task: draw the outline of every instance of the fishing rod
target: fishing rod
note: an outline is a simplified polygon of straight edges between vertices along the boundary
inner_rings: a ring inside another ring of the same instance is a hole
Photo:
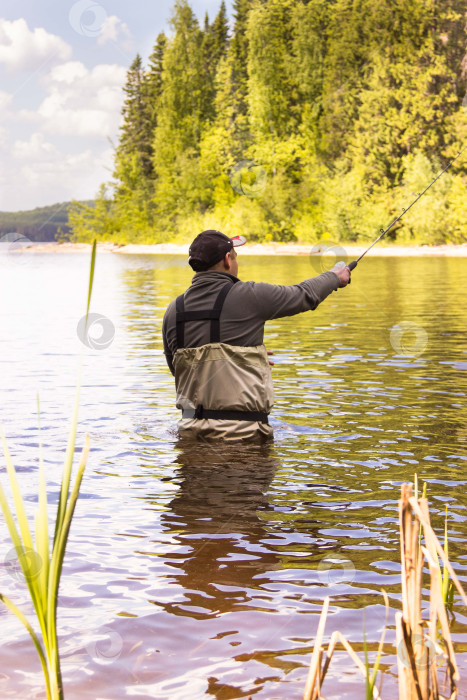
[[[409,207],[402,209],[402,213],[397,217],[394,220],[386,229],[380,229],[381,232],[378,238],[355,260],[349,263],[347,266],[351,272],[357,265],[360,260],[368,253],[370,249],[378,243],[383,237],[404,215],[427,191],[448,169],[452,164],[463,152],[467,148],[467,144],[447,165],[435,178],[421,193],[417,195],[416,199],[411,203]]]

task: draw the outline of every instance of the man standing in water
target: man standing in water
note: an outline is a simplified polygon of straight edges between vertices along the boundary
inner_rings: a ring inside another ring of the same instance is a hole
[[[188,262],[196,273],[188,290],[169,305],[163,320],[163,335],[164,351],[168,365],[175,378],[178,408],[182,410],[182,418],[178,425],[181,436],[197,436],[209,439],[247,439],[272,436],[273,431],[267,420],[274,401],[271,370],[267,352],[263,343],[264,325],[267,320],[293,315],[315,309],[331,292],[350,283],[350,270],[342,263],[318,276],[290,286],[240,281],[238,277],[238,262],[235,247],[245,244],[247,240],[241,236],[230,238],[217,230],[208,230],[199,234],[190,245]]]

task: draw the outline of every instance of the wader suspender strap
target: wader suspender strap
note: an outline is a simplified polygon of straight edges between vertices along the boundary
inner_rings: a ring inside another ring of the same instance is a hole
[[[184,336],[184,325],[186,321],[205,320],[211,320],[210,333],[210,343],[216,343],[220,342],[220,316],[226,296],[235,283],[233,281],[226,284],[221,290],[216,299],[213,309],[209,309],[185,312],[184,307],[184,294],[180,295],[176,300],[176,322],[177,344],[178,349],[185,347]]]
[[[176,300],[176,326],[177,348],[185,348],[184,325],[187,321],[204,320],[211,320],[210,333],[210,343],[216,343],[220,342],[220,316],[226,296],[235,283],[233,281],[226,284],[221,290],[216,299],[213,309],[186,312],[184,309],[184,294],[180,295]],[[183,409],[181,418],[209,419],[208,418],[230,420],[257,421],[268,424],[268,414],[264,412],[223,410],[212,410],[206,409],[200,404],[194,409]]]

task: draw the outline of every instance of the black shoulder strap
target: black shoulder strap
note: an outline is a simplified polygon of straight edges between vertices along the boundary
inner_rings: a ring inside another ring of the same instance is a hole
[[[176,298],[176,332],[177,348],[184,348],[184,321],[181,320],[182,316],[184,316],[184,296],[183,294]]]
[[[236,282],[232,282],[225,285],[221,290],[217,297],[214,305],[213,310],[216,314],[211,320],[210,337],[210,342],[213,343],[220,342],[220,316],[224,303],[226,297],[228,293],[235,283]]]
[[[223,286],[216,299],[213,308],[203,310],[186,312],[184,306],[184,294],[180,295],[176,300],[176,328],[177,348],[185,348],[184,333],[184,325],[187,321],[202,320],[211,320],[210,335],[210,343],[220,342],[220,317],[226,296],[237,280],[229,282]]]

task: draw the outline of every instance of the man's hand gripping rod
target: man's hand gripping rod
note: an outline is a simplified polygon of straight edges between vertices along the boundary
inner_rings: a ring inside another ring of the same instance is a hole
[[[385,230],[381,229],[381,233],[377,239],[355,260],[349,263],[347,266],[351,272],[356,267],[358,263],[368,252],[402,217],[427,191],[442,175],[462,153],[467,147],[466,145],[447,165],[437,176],[416,198],[406,209],[402,209],[402,212]]]

